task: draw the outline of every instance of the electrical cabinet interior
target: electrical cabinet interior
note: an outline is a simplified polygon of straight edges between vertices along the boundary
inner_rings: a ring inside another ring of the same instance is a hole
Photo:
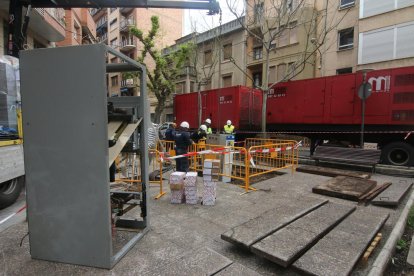
[[[25,147],[24,151],[26,176],[30,251],[32,258],[105,268],[112,268],[146,232],[149,222],[147,189],[148,185],[148,160],[147,133],[149,117],[146,88],[146,72],[144,66],[103,44],[30,50],[21,52],[21,83]],[[140,161],[141,188],[139,192],[112,190],[109,176],[109,168],[119,153],[126,150],[131,151],[139,151]],[[140,78],[140,97],[107,98],[106,73],[125,72],[138,71]],[[110,200],[117,196],[124,199],[120,207],[127,206],[122,212],[114,210]],[[110,55],[118,57],[125,62],[117,64],[105,64]],[[119,110],[124,110],[123,115],[112,111],[109,107]],[[115,230],[114,226],[128,228],[128,231]]]

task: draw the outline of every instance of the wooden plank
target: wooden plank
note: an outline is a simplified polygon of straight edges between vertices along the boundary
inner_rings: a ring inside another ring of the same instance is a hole
[[[122,123],[122,121],[112,121],[108,123],[108,140],[112,140],[114,137],[117,130],[118,130]]]
[[[338,176],[345,176],[361,178],[365,179],[369,179],[372,175],[368,173],[358,172],[346,170],[331,168],[324,167],[310,166],[301,166],[296,169],[296,171],[301,172],[319,175],[335,177]]]
[[[398,205],[410,189],[412,187],[413,183],[405,182],[398,182],[400,183],[395,183],[372,200],[371,203],[375,205],[390,206],[398,206]]]
[[[327,181],[326,182],[315,187],[311,190],[315,193],[336,197],[355,201],[359,201],[360,197],[370,191],[375,187],[377,182],[372,180],[350,177],[338,176],[334,178]]]
[[[344,220],[303,255],[292,265],[297,269],[306,274],[315,275],[348,275],[352,272],[353,268],[389,217],[389,214],[378,210],[372,210],[368,211],[365,207],[354,212]]]
[[[232,243],[238,245],[248,248],[255,243],[285,226],[328,202],[329,201],[313,198],[303,198],[303,200],[292,203],[292,205],[281,206],[267,211],[257,217],[247,221],[242,224],[232,228],[221,235],[222,239]]]
[[[328,203],[302,217],[276,232],[256,243],[251,248],[253,253],[263,257],[284,267],[288,267],[321,238],[351,213],[355,210],[355,206],[348,206],[331,203]]]
[[[390,182],[387,182],[381,185],[378,185],[370,191],[363,195],[359,198],[359,201],[362,202],[372,199],[372,196],[377,194],[381,192],[393,183]]]
[[[139,125],[140,121],[132,124],[128,124],[122,133],[119,137],[115,145],[114,146],[109,148],[109,160],[108,166],[110,167],[111,165],[122,150],[125,145],[126,144],[137,127]]]

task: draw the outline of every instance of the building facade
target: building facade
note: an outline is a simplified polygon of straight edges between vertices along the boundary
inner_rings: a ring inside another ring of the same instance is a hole
[[[414,0],[378,0],[374,1],[364,0],[338,0],[322,4],[323,8],[326,8],[326,20],[329,22],[334,17],[345,17],[337,26],[336,31],[330,32],[327,38],[327,42],[322,47],[322,56],[321,61],[318,65],[319,70],[317,76],[326,76],[354,72],[365,69],[382,69],[409,66],[414,65],[414,20]]]
[[[136,59],[140,56],[142,49],[141,43],[129,33],[129,29],[134,26],[142,30],[145,36],[151,26],[151,16],[158,16],[160,24],[160,33],[156,39],[158,48],[161,49],[167,46],[175,43],[175,40],[182,36],[183,22],[183,11],[172,9],[147,9],[125,8],[108,8],[103,9],[92,9],[91,13],[96,24],[97,41],[108,45],[128,56],[131,58]],[[139,92],[138,85],[135,78],[126,77],[121,74],[108,74],[108,96],[137,95]],[[157,101],[153,93],[150,93],[150,104],[151,114],[153,115]],[[151,59],[146,59],[145,62],[150,71],[155,66]],[[109,63],[119,63],[118,58],[111,55],[107,58]]]
[[[89,9],[83,8],[73,8],[65,11],[65,32],[66,30],[65,41],[57,42],[57,46],[67,46],[74,45],[91,44],[96,42],[96,28],[95,23],[90,13]]]
[[[65,12],[63,9],[47,8],[37,8],[32,10],[30,16],[30,21],[27,34],[27,38],[25,47],[28,49],[51,47],[55,46],[55,42],[61,41],[65,39]],[[0,6],[0,55],[7,54],[8,36],[8,8],[9,10],[8,1],[1,1]]]

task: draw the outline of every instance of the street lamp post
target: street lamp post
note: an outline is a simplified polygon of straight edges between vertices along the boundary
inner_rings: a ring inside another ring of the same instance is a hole
[[[368,82],[367,81],[367,72],[372,71],[372,69],[364,69],[360,71],[363,73],[363,82],[360,86],[358,90],[358,95],[361,100],[362,109],[361,118],[361,127],[360,142],[360,146],[363,150],[364,146],[364,138],[365,118],[365,103],[366,99],[370,96],[372,91],[372,87],[370,83]]]

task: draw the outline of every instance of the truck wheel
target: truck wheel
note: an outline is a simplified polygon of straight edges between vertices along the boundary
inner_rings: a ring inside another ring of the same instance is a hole
[[[409,166],[414,164],[414,147],[407,143],[403,142],[392,142],[394,143],[387,144],[382,150],[382,159],[383,163],[398,166]]]
[[[0,209],[6,208],[7,207],[11,205],[16,201],[20,194],[22,189],[22,183],[21,179],[17,178],[4,182],[0,184]]]

